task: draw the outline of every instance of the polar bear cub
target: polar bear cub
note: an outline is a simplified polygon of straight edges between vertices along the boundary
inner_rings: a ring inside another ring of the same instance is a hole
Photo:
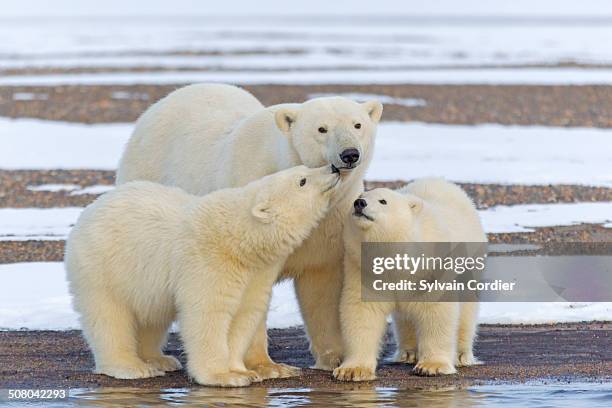
[[[187,354],[189,374],[200,384],[220,386],[245,386],[259,379],[256,373],[245,368],[243,360],[251,341],[267,310],[272,286],[290,253],[305,239],[327,212],[332,195],[340,184],[340,174],[329,166],[314,169],[298,166],[266,177],[239,188],[222,189],[205,196],[193,196],[177,188],[144,181],[127,183],[106,194],[84,210],[68,239],[65,262],[75,309],[79,312],[84,335],[94,354],[97,373],[125,379],[157,376],[180,368],[179,361],[161,352],[170,323],[177,318]]]
[[[458,186],[440,179],[423,179],[414,182],[397,191],[386,189],[376,189],[365,193],[354,202],[354,211],[347,223],[344,234],[345,251],[344,280],[340,311],[345,354],[343,364],[332,372],[336,379],[348,381],[362,381],[375,379],[375,370],[381,341],[386,328],[386,316],[393,314],[395,335],[398,347],[395,361],[416,362],[414,372],[424,375],[451,374],[456,372],[455,365],[467,365],[476,364],[472,349],[477,327],[478,303],[436,302],[361,302],[360,242],[486,242],[486,237],[476,210],[471,200]]]

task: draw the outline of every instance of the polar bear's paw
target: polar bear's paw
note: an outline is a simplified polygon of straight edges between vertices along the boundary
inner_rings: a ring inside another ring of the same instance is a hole
[[[370,381],[376,379],[375,372],[371,368],[359,366],[355,367],[345,366],[341,366],[333,370],[333,377],[341,381]]]
[[[483,363],[475,357],[471,351],[469,352],[459,352],[457,358],[456,366],[461,367],[476,365],[480,365]]]
[[[416,350],[402,349],[398,349],[393,356],[389,361],[395,363],[400,363],[415,364],[417,361],[417,355]]]
[[[413,371],[415,374],[425,376],[434,376],[442,374],[456,374],[456,369],[451,363],[443,361],[426,360],[424,361],[419,361],[414,368]]]
[[[332,371],[338,367],[339,367],[342,361],[342,354],[338,352],[332,352],[330,351],[318,357],[314,366],[310,368],[327,371]]]
[[[156,377],[165,375],[164,371],[158,369],[153,365],[140,361],[129,364],[123,364],[103,365],[95,370],[95,374],[102,374],[120,379],[138,379]]]
[[[243,375],[247,376],[250,380],[252,382],[261,382],[263,379],[256,371],[252,370],[231,370],[231,372],[234,372]]]
[[[265,364],[261,364],[251,368],[259,375],[260,379],[286,378],[301,376],[301,370],[300,368],[280,363],[269,363]]]
[[[168,355],[160,355],[160,356],[148,358],[147,357],[146,362],[152,365],[156,368],[161,371],[168,372],[180,370],[182,367],[181,363],[175,357]]]
[[[224,387],[244,387],[250,385],[252,382],[249,375],[244,372],[235,372],[216,373],[212,373],[201,375],[195,375],[193,380],[202,385]]]

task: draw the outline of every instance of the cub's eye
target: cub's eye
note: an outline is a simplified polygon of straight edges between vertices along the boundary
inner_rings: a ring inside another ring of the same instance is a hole
[[[387,205],[387,201],[385,199],[381,199],[380,201],[379,199],[379,203],[383,205]]]
[[[306,183],[306,178],[304,178],[300,180],[300,187],[304,186]]]
[[[359,123],[357,123],[353,126],[357,129],[360,129],[361,128],[361,124]]]
[[[323,127],[319,127],[318,130],[321,133],[327,133],[327,129]]]

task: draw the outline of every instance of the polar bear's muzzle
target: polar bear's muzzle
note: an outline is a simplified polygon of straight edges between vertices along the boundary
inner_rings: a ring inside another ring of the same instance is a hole
[[[362,198],[358,198],[358,199],[354,201],[353,205],[354,207],[354,211],[353,215],[357,217],[362,217],[370,221],[374,221],[374,220],[371,216],[367,215],[364,211],[367,206],[367,202],[366,200]]]
[[[344,168],[351,169],[357,166],[359,162],[360,157],[360,153],[358,149],[354,148],[349,148],[342,151],[339,156]]]

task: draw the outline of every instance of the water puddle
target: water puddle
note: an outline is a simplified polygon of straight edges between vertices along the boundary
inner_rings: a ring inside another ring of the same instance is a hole
[[[488,407],[528,407],[532,408],[545,407],[581,407],[612,407],[612,383],[571,383],[548,385],[537,384],[531,385],[500,385],[476,386],[464,389],[432,390],[401,390],[393,388],[368,387],[351,390],[330,390],[299,388],[269,388],[217,389],[204,387],[154,390],[148,389],[122,388],[71,389],[69,399],[61,401],[24,402],[13,402],[0,406],[57,407],[125,407],[129,406],[146,407],[165,406],[188,407],[371,407],[416,407],[439,408]]]

